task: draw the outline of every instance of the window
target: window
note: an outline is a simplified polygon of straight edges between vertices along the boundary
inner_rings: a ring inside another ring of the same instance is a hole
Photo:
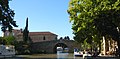
[[[43,40],[46,40],[44,35]]]

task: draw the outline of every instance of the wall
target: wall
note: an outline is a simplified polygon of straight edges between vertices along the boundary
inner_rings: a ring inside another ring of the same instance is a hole
[[[69,47],[69,52],[73,52],[75,50],[73,49],[77,47],[75,47],[75,42],[72,40],[52,40],[52,41],[38,42],[32,44],[32,50],[33,52],[37,52],[40,51],[41,52],[42,51],[46,53],[55,53],[55,49],[57,48],[55,48],[56,44],[62,43],[66,45],[67,47],[68,49]],[[76,43],[76,45],[77,45],[77,44]]]

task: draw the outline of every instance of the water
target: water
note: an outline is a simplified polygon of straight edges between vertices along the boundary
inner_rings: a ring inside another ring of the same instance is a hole
[[[62,53],[62,51],[57,51],[57,59],[63,59],[68,58],[69,53]]]
[[[57,59],[82,59],[82,57],[75,57],[73,54],[69,53],[62,53],[62,51],[57,51]]]
[[[30,59],[28,58],[33,58],[38,59],[36,58],[43,59],[82,59],[82,57],[75,57],[73,53],[62,53],[62,51],[57,51],[57,53],[55,54],[40,54],[28,55],[17,55],[17,57],[27,58]]]
[[[55,54],[40,54],[26,55],[17,55],[13,57],[9,58],[10,57],[3,57],[6,59],[82,59],[82,57],[75,57],[73,53],[62,53],[62,51],[57,51],[57,53]]]

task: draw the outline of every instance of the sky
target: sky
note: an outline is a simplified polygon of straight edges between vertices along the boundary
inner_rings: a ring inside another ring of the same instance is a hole
[[[28,16],[28,22],[29,22],[28,24],[29,32],[44,32],[48,31],[58,35],[58,38],[68,36],[71,38],[69,39],[73,39],[72,28],[71,30],[72,26],[71,23],[69,21],[69,14],[67,12],[68,7],[69,3],[70,0],[13,0],[9,2],[9,4],[10,8],[14,10],[15,14],[14,20],[15,20],[18,26],[17,28],[14,27],[14,29],[21,29],[20,28],[24,29],[26,24],[25,21],[26,23],[26,19]]]

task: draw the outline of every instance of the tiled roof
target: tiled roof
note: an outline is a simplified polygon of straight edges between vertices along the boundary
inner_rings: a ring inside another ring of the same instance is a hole
[[[50,35],[48,34],[56,35],[56,34],[49,32],[29,32],[29,35]]]
[[[49,32],[29,32],[29,35],[56,35],[56,34]],[[23,35],[23,33],[19,33],[18,35]]]

